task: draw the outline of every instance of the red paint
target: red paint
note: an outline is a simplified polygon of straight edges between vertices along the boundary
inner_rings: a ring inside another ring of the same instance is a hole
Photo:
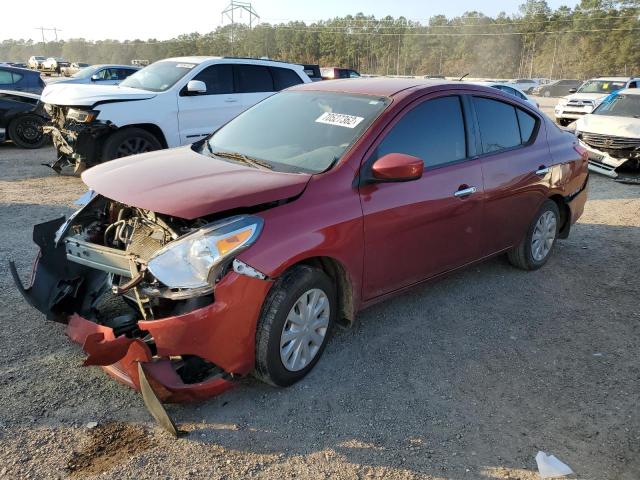
[[[126,204],[181,218],[192,219],[221,211],[252,206],[297,196],[304,190],[311,175],[273,172],[262,170],[229,161],[222,161],[194,152],[189,146],[166,150],[162,150],[129,158],[118,159],[101,164],[82,173],[82,180],[92,189],[106,197]]]
[[[424,165],[423,160],[409,155],[397,153],[391,153],[377,160],[371,167],[373,178],[384,181],[406,181],[419,179],[423,175]]]

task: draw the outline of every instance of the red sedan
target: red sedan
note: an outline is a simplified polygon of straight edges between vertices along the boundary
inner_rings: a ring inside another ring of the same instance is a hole
[[[303,378],[318,361],[336,323],[351,324],[359,310],[413,286],[503,252],[514,266],[528,271],[540,268],[548,261],[557,238],[565,238],[582,213],[587,195],[587,157],[572,135],[562,131],[534,107],[496,89],[460,83],[376,78],[304,84],[267,98],[195,145],[114,160],[86,171],[82,178],[91,189],[85,205],[67,220],[63,218],[35,226],[34,241],[41,247],[29,288],[23,287],[13,266],[14,277],[27,300],[51,319],[68,324],[67,334],[87,352],[86,365],[100,365],[115,378],[137,389],[146,382],[163,402],[199,399],[227,390],[236,378],[253,372],[268,383],[285,387]]]

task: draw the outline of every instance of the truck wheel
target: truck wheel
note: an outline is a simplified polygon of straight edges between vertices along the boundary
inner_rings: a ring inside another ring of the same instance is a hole
[[[288,386],[303,378],[315,365],[321,356],[328,340],[337,314],[337,298],[335,286],[328,276],[321,270],[304,265],[294,267],[277,280],[267,296],[258,322],[256,334],[256,360],[255,375],[267,383],[277,386]]]
[[[18,146],[27,149],[36,149],[43,146],[47,139],[42,130],[44,120],[36,115],[26,114],[12,120],[8,127],[9,138]]]
[[[158,150],[163,148],[159,140],[152,134],[142,128],[131,127],[117,131],[108,137],[104,144],[102,154],[102,160],[105,161],[137,154]]]
[[[508,259],[513,266],[525,270],[536,270],[543,266],[547,261],[550,256],[556,241],[560,225],[560,217],[557,204],[551,200],[546,200],[534,218],[524,238],[519,245],[507,252]]]

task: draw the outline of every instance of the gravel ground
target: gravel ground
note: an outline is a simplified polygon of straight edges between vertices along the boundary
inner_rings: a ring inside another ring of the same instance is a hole
[[[548,451],[570,465],[581,479],[640,479],[640,314],[637,276],[640,271],[640,189],[593,175],[586,212],[568,240],[560,242],[549,263],[540,271],[527,273],[513,269],[502,256],[361,312],[356,328],[335,335],[322,360],[305,380],[285,390],[269,387],[249,378],[241,381],[239,388],[204,403],[167,407],[185,434],[175,441],[153,423],[138,394],[106,377],[97,367],[83,368],[80,348],[68,342],[60,325],[47,322],[24,302],[11,282],[6,260],[12,257],[26,277],[35,251],[31,238],[31,225],[71,211],[73,200],[86,190],[79,179],[57,176],[39,163],[53,159],[52,147],[31,151],[0,145],[0,377],[0,478],[310,478],[538,479],[534,458],[538,450]]]

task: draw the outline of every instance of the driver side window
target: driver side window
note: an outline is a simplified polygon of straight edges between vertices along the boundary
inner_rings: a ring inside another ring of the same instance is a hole
[[[227,94],[233,93],[234,89],[233,82],[233,73],[231,64],[217,64],[206,68],[194,77],[194,80],[202,81],[205,83],[207,90],[203,95]]]
[[[463,113],[460,98],[456,96],[448,96],[426,101],[416,106],[402,117],[385,137],[376,150],[375,157],[379,158],[389,153],[402,153],[418,157],[424,161],[425,169],[432,168],[462,160],[467,157],[466,136]]]

